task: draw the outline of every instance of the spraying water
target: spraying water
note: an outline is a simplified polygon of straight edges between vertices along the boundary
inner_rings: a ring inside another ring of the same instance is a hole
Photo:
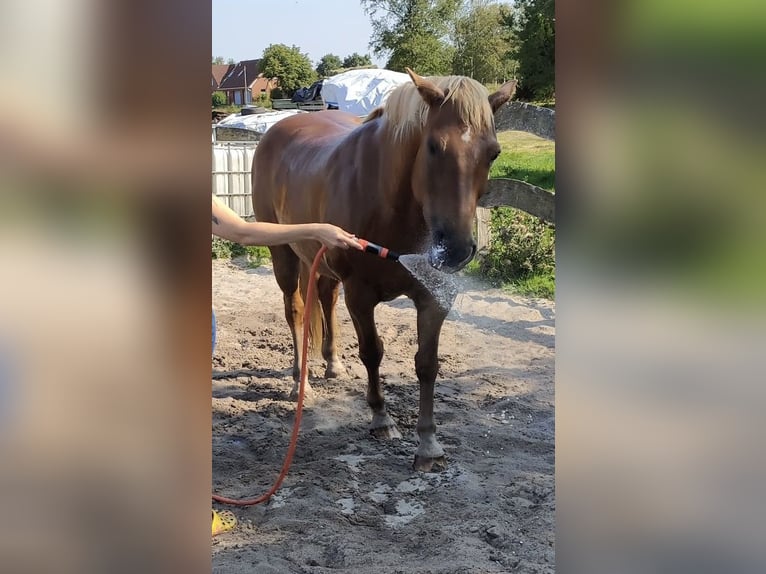
[[[358,238],[358,242],[362,245],[364,251],[378,256],[382,258],[400,262],[424,287],[430,291],[439,306],[445,311],[449,311],[454,301],[458,291],[456,283],[453,277],[438,270],[442,265],[445,247],[441,245],[432,246],[428,255],[420,254],[409,254],[401,255],[386,248],[362,238]],[[436,269],[429,261],[436,263]]]
[[[458,292],[457,284],[452,276],[441,272],[430,265],[426,255],[420,254],[407,254],[399,256],[398,260],[420,283],[430,291],[441,308],[448,312]]]

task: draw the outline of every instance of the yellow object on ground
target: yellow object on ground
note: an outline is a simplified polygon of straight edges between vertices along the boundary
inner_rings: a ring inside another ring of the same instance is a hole
[[[215,536],[224,532],[231,530],[236,526],[237,522],[236,518],[232,512],[228,511],[223,511],[219,512],[214,510],[212,512],[212,536]]]

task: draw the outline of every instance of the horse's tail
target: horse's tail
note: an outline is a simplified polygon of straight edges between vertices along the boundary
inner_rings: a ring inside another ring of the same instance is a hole
[[[318,276],[314,277],[310,277],[310,265],[301,261],[300,268],[300,286],[302,298],[304,302],[304,313],[310,306],[308,354],[311,357],[316,358],[320,356],[320,351],[322,346],[323,332],[323,323],[324,317],[318,295],[318,289],[316,283]],[[312,292],[311,302],[307,300],[308,285],[310,280],[315,282],[315,286]],[[303,346],[303,341],[298,341],[299,345]]]

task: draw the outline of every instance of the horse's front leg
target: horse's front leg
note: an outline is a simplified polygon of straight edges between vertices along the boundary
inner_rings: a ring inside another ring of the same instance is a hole
[[[388,414],[385,407],[385,401],[381,388],[379,373],[379,368],[383,355],[383,343],[378,335],[374,319],[374,307],[379,302],[374,296],[371,290],[365,286],[351,283],[344,284],[345,301],[357,335],[359,347],[359,355],[367,370],[368,378],[367,402],[372,411],[373,415],[370,431],[376,438],[389,439],[400,439],[401,435],[393,420]]]
[[[441,329],[448,312],[437,303],[432,296],[427,295],[414,299],[417,310],[418,349],[415,358],[415,366],[420,388],[419,403],[419,415],[416,429],[419,437],[419,445],[415,454],[414,465],[415,470],[426,472],[442,470],[447,466],[444,452],[435,435],[436,428],[433,418],[434,386],[438,370],[438,346]]]

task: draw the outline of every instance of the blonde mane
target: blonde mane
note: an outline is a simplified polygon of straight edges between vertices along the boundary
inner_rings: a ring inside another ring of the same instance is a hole
[[[494,117],[488,102],[488,91],[482,84],[470,78],[462,76],[435,76],[426,78],[448,94],[444,102],[452,101],[459,118],[464,122],[465,126],[478,133],[494,129]],[[401,142],[421,133],[428,116],[428,106],[420,95],[412,81],[396,87],[391,93],[383,106],[375,109],[364,119],[365,123],[382,116],[390,126],[394,140]]]

